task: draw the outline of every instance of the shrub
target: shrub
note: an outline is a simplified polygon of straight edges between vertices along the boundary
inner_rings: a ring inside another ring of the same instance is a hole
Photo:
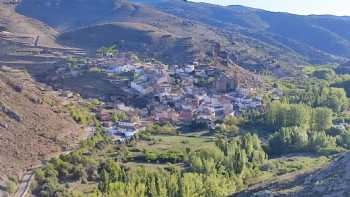
[[[319,69],[321,70],[317,70],[313,72],[313,76],[319,79],[325,80],[329,80],[333,78],[335,76],[335,72],[333,70],[329,69]]]
[[[158,162],[167,163],[165,162],[175,163],[180,162],[184,160],[184,154],[180,152],[176,151],[170,151],[159,153],[150,151],[146,151],[144,154],[145,161],[154,162]]]
[[[152,135],[151,134],[151,133],[144,131],[142,133],[141,131],[138,135],[141,140],[150,141],[154,140],[153,139]]]
[[[85,125],[90,124],[94,122],[94,116],[87,110],[89,109],[83,108],[84,107],[79,108],[75,106],[69,106],[68,109],[70,113],[70,114],[75,121],[80,124]]]
[[[336,137],[336,139],[337,145],[343,147],[347,149],[350,149],[350,133],[349,131],[345,131],[347,132],[344,132]]]
[[[161,124],[163,125],[157,124],[151,124],[147,126],[145,131],[149,133],[156,134],[177,134],[177,131],[175,127],[169,123],[165,123],[167,124]]]
[[[280,131],[272,135],[269,139],[269,152],[272,154],[280,154],[294,152],[304,151],[308,143],[308,136],[306,130],[303,129],[298,127],[285,127],[280,129]]]
[[[309,144],[309,149],[312,151],[317,151],[321,149],[322,148],[329,148],[336,147],[336,138],[326,135],[326,133],[324,132],[313,132],[310,137]]]
[[[112,121],[116,122],[121,121],[126,121],[130,118],[128,116],[125,112],[121,111],[119,111],[114,113],[113,113],[112,117]]]
[[[11,194],[15,193],[17,190],[17,186],[16,182],[15,182],[12,180],[8,180],[6,183],[6,191]]]

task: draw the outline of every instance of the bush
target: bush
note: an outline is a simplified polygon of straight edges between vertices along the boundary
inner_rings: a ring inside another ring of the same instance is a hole
[[[335,74],[335,72],[333,70],[329,69],[322,69],[314,71],[313,76],[319,79],[325,80],[329,80],[334,78]]]
[[[277,155],[285,153],[296,152],[297,152],[305,150],[305,149],[308,144],[308,136],[306,130],[298,127],[285,127],[281,129],[280,130],[280,131],[272,135],[269,140],[269,152],[274,155],[277,154]]]
[[[152,135],[150,134],[152,133],[147,132],[143,131],[145,132],[140,132],[138,135],[141,140],[150,141],[154,140],[153,139]]]
[[[71,106],[67,109],[69,109],[70,114],[75,121],[80,124],[85,125],[90,124],[94,122],[94,116],[87,110],[89,109],[83,108],[84,107],[79,108],[75,106]]]
[[[335,148],[336,146],[336,138],[326,135],[326,133],[324,132],[313,132],[312,134],[311,132],[309,143],[309,149],[312,151],[317,151],[321,149],[322,148]]]
[[[6,183],[6,191],[11,194],[15,193],[17,190],[17,186],[16,182],[15,182],[12,180],[8,180]]]
[[[121,111],[119,111],[114,113],[113,113],[112,117],[112,121],[116,122],[121,121],[126,121],[130,118],[128,116],[125,112]]]
[[[342,137],[337,138],[327,135],[324,131],[307,133],[305,129],[300,128],[296,127],[289,128],[283,128],[278,132],[270,136],[269,141],[268,152],[273,155],[278,155],[286,153],[290,153],[306,151],[318,152],[322,149],[333,149],[337,148],[337,143],[342,145],[342,143],[346,144],[346,137],[344,137],[344,143]]]
[[[218,132],[224,135],[229,136],[234,136],[238,134],[240,129],[238,125],[241,123],[241,120],[238,118],[234,116],[226,116],[222,124],[217,125],[216,130]]]
[[[348,131],[345,132],[337,136],[336,139],[337,145],[347,149],[350,149],[350,132]]]
[[[152,162],[156,162],[167,163],[165,162],[175,163],[182,162],[184,159],[185,158],[183,153],[176,151],[169,151],[161,153],[154,152],[148,151],[147,150],[144,154],[145,161]]]
[[[176,128],[171,125],[170,123],[165,123],[167,124],[161,124],[163,125],[157,124],[151,124],[147,126],[145,131],[149,133],[156,134],[177,134],[177,132]]]

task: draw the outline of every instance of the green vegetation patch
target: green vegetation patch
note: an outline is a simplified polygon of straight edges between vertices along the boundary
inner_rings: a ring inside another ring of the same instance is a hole
[[[141,141],[137,143],[136,147],[141,150],[158,151],[163,150],[161,151],[176,150],[185,151],[187,147],[193,150],[194,150],[202,148],[207,148],[209,149],[214,147],[215,145],[214,139],[209,137],[194,137],[182,135],[153,135],[152,137],[152,141]]]
[[[270,172],[272,174],[276,175],[280,175],[297,171],[314,169],[318,167],[321,167],[328,163],[329,163],[330,159],[327,159],[329,158],[323,156],[319,157],[305,156],[295,156],[293,157],[285,157],[274,159],[272,159],[266,162],[266,164],[262,165],[261,168],[264,171]]]

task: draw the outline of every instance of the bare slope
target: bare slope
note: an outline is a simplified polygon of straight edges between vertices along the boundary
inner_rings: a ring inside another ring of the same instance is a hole
[[[75,141],[81,132],[80,128],[70,117],[65,111],[61,104],[62,100],[56,97],[53,93],[37,87],[37,86],[28,75],[21,71],[17,71],[6,68],[1,68],[0,73],[0,177],[7,175],[15,176],[20,174],[26,169],[36,165],[41,160],[45,158],[50,154],[61,151],[62,147]]]
[[[59,46],[55,43],[55,37],[57,33],[54,29],[47,26],[37,20],[29,18],[15,12],[14,10],[14,6],[9,4],[5,4],[6,0],[0,0],[0,26],[2,26],[8,31],[10,31],[19,35],[30,37],[34,40],[38,36],[40,37],[39,42],[41,45],[55,47]]]

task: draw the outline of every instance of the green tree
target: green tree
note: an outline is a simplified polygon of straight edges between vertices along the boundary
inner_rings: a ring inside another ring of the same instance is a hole
[[[203,181],[201,175],[194,173],[185,173],[182,178],[181,183],[180,191],[181,197],[186,197],[203,196],[205,192],[205,190],[203,186]]]
[[[16,192],[17,190],[17,186],[16,182],[15,182],[12,180],[8,180],[6,183],[6,187],[5,185],[6,191],[10,194],[12,194]]]
[[[171,197],[179,197],[180,190],[179,183],[180,185],[179,180],[180,180],[179,175],[178,173],[174,173],[170,174],[170,175],[167,180],[168,196]]]
[[[224,165],[226,167],[227,171],[230,175],[241,175],[243,172],[246,166],[247,161],[248,161],[245,151],[237,147],[233,146],[229,152],[228,156],[225,158]]]
[[[193,171],[198,172],[202,172],[203,170],[203,164],[202,160],[199,156],[195,155],[193,156],[192,157],[190,161],[190,164]]]
[[[115,45],[113,45],[109,47],[102,47],[98,49],[97,50],[96,52],[98,56],[114,56],[118,54],[118,50],[116,48],[118,47]]]
[[[338,145],[345,148],[350,149],[350,131],[347,131],[343,133],[339,135],[338,135],[336,139],[337,139],[337,145]]]
[[[334,137],[328,136],[325,132],[321,131],[322,132],[316,132],[312,133],[310,137],[309,146],[310,150],[317,151],[321,149],[322,148],[332,148],[336,147],[336,140]]]
[[[111,181],[108,173],[105,169],[101,169],[103,170],[100,170],[99,175],[100,180],[98,184],[98,187],[101,192],[106,193],[108,192],[110,188],[109,188]]]
[[[327,99],[325,102],[325,106],[326,106],[333,110],[333,111],[338,113],[344,111],[348,106],[348,100],[346,96],[346,91],[345,93],[344,89],[338,88],[331,88]]]
[[[296,152],[304,150],[308,143],[308,136],[306,130],[302,128],[298,127],[285,127],[280,129],[280,131],[272,135],[269,139],[269,152],[272,154],[279,154],[292,152]]]
[[[124,112],[123,111],[120,111],[113,113],[111,118],[113,122],[123,121],[127,121],[129,119],[128,115]]]
[[[239,128],[238,124],[240,124],[241,120],[238,119],[240,118],[233,116],[228,116],[224,119],[223,123],[218,125],[216,129],[217,131],[218,132],[224,135],[229,136],[234,136],[238,134],[239,132]]]
[[[303,127],[308,126],[311,118],[311,114],[310,113],[311,109],[310,108],[305,106],[306,105],[296,104],[297,105],[293,104],[295,105],[290,105],[290,109],[288,115],[289,113],[288,122],[289,122],[288,126],[290,126]]]
[[[334,70],[330,69],[320,69],[318,70],[317,70],[313,72],[313,76],[319,79],[328,80],[330,80],[334,78],[335,74]]]
[[[312,129],[315,131],[324,131],[331,128],[332,124],[332,117],[333,113],[330,109],[326,108],[319,107],[312,110]]]
[[[229,195],[235,192],[235,184],[230,182],[229,182],[227,178],[221,175],[213,174],[212,174],[205,176],[205,177],[203,181],[205,190],[205,197],[224,197]]]

